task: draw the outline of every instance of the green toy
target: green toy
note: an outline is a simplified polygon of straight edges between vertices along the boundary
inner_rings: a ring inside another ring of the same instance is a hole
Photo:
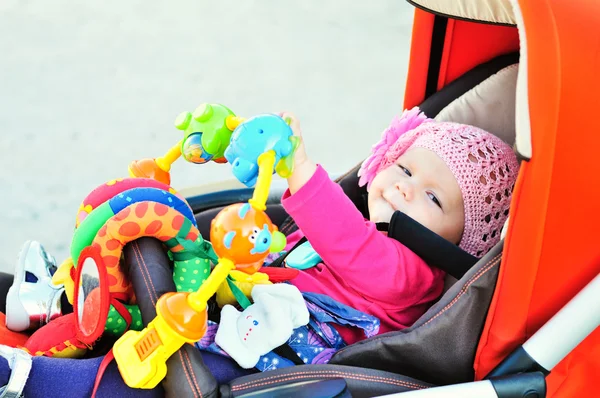
[[[231,135],[233,131],[242,120],[236,116],[230,109],[223,105],[217,104],[206,104],[199,105],[193,113],[187,112],[183,112],[176,118],[175,125],[176,128],[184,131],[184,138],[181,144],[181,152],[185,160],[195,163],[205,163],[212,160],[218,163],[225,163],[224,152],[229,144]]]
[[[129,166],[129,176],[134,177],[149,178],[170,185],[170,170],[173,163],[181,156],[186,160],[192,163],[201,164],[212,160],[217,163],[226,163],[224,152],[230,142],[231,135],[238,125],[242,123],[244,119],[235,115],[230,109],[223,105],[204,103],[197,107],[194,112],[183,112],[175,119],[175,127],[184,132],[184,138],[166,152],[164,156],[155,159],[149,158],[133,161]]]

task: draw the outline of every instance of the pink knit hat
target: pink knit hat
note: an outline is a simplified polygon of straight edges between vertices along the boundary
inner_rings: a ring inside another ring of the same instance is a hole
[[[367,190],[377,174],[394,163],[408,149],[418,147],[428,149],[435,153],[445,162],[458,182],[464,202],[465,225],[459,247],[477,257],[483,256],[499,241],[501,230],[507,217],[513,189],[519,169],[519,164],[511,147],[495,136],[477,127],[449,122],[436,122],[427,118],[417,107],[405,112],[400,118],[395,118],[383,134],[381,141],[374,145],[371,155],[363,163],[359,171],[359,186],[367,185]]]

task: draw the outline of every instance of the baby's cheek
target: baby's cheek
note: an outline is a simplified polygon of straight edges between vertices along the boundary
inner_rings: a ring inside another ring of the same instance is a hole
[[[418,218],[417,220],[426,227],[440,235],[444,228],[445,227],[443,218],[437,217],[431,209],[424,209],[420,213],[420,221]]]
[[[460,239],[460,235],[462,235],[461,231],[455,223],[451,220],[447,218],[441,218],[437,226],[438,230],[434,232],[441,236],[445,239],[453,243],[457,244]]]

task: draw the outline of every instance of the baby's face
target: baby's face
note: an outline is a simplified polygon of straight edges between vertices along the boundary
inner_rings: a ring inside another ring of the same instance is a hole
[[[399,210],[447,240],[456,244],[460,242],[464,227],[464,206],[460,189],[458,184],[452,173],[443,160],[432,151],[422,148],[412,148],[407,151],[392,165],[378,174],[373,181],[369,190],[368,203],[371,222],[389,222],[394,211]]]

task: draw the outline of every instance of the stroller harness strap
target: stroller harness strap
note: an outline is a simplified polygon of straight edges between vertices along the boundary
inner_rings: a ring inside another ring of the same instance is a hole
[[[416,221],[400,211],[396,211],[393,215],[389,223],[376,223],[376,227],[380,231],[388,233],[388,237],[397,240],[420,257],[429,265],[440,269],[457,279],[461,279],[464,275],[478,260],[478,258],[466,252],[456,245],[446,240]],[[272,267],[282,267],[287,256],[298,247],[308,240],[304,236],[286,253],[274,260],[270,265]]]
[[[429,265],[440,269],[457,279],[461,279],[465,274],[479,259],[463,250],[456,245],[446,240],[400,211],[396,211],[393,215],[389,223],[376,223],[378,231],[388,231],[388,237],[397,240],[420,257]]]

